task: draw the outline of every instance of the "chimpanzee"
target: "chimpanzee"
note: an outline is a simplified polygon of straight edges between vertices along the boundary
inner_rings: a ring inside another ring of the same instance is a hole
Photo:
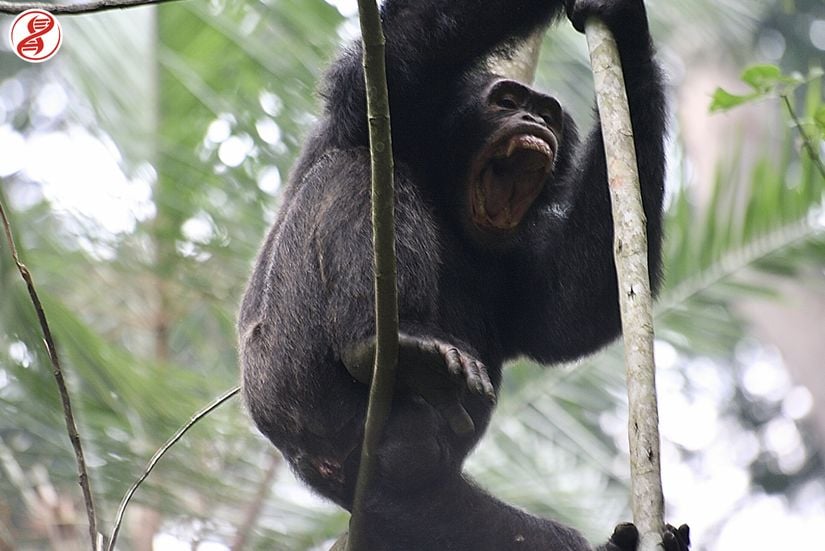
[[[587,355],[614,339],[621,329],[612,254],[612,226],[602,137],[597,125],[580,144],[575,125],[556,100],[525,85],[490,73],[485,63],[491,53],[512,47],[565,12],[579,31],[589,16],[605,20],[618,41],[629,96],[649,235],[651,277],[659,281],[664,158],[665,102],[661,79],[655,63],[643,0],[386,0],[382,7],[393,133],[400,326],[399,382],[378,454],[379,473],[366,502],[369,551],[430,551],[583,550],[591,548],[575,530],[549,520],[538,518],[496,500],[462,475],[462,463],[486,429],[501,381],[502,362],[522,355],[550,364]],[[370,164],[361,47],[355,43],[334,62],[321,90],[326,107],[292,173],[278,220],[264,242],[241,307],[239,327],[244,396],[256,425],[280,449],[298,475],[320,494],[351,510],[362,437],[374,343],[373,263],[370,218]],[[633,551],[638,535],[633,525],[620,525],[603,549]],[[668,528],[664,535],[668,551],[687,550],[687,530]]]

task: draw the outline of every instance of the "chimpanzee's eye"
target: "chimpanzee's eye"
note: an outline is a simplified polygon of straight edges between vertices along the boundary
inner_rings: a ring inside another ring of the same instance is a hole
[[[512,96],[506,95],[499,98],[496,102],[497,106],[505,109],[509,109],[516,110],[519,106],[515,99]]]

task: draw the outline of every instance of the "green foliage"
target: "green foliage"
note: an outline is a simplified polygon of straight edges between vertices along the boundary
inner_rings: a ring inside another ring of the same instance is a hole
[[[146,214],[134,214],[134,230],[110,235],[79,215],[57,211],[45,199],[19,208],[12,220],[26,263],[31,267],[55,333],[75,400],[98,503],[101,530],[110,531],[117,503],[155,450],[200,407],[237,382],[234,316],[251,261],[277,205],[277,182],[285,177],[316,107],[313,89],[327,58],[332,54],[342,17],[323,0],[285,0],[269,5],[246,3],[176,3],[153,8],[64,19],[64,27],[71,37],[60,52],[66,69],[57,80],[71,95],[65,126],[91,122],[95,137],[117,144],[128,189],[151,188]],[[32,472],[46,464],[49,484],[60,495],[76,495],[75,469],[47,359],[43,353],[36,319],[4,247],[0,244],[0,452],[8,450],[26,476],[16,482],[0,475],[0,499],[30,522],[38,522],[39,511],[25,497],[36,487]],[[163,460],[135,499],[159,512],[179,531],[231,541],[255,498],[271,448],[254,434],[238,399],[195,427]],[[340,533],[346,517],[331,507],[320,508],[305,495],[296,499],[275,497],[262,505],[265,519],[257,522],[260,542],[278,542],[268,547],[301,550]],[[19,544],[43,548],[48,535],[16,522],[10,529]],[[5,205],[34,187],[21,173],[3,182]],[[241,148],[240,156],[220,150],[229,142]],[[42,83],[32,82],[28,94],[35,96]],[[120,537],[122,548],[130,548],[129,533]],[[24,117],[20,133],[50,131],[25,127]]]
[[[711,105],[713,111],[724,111],[764,98],[781,97],[807,154],[799,157],[793,135],[786,136],[779,163],[767,156],[760,158],[750,170],[748,187],[733,185],[739,175],[730,169],[720,168],[708,205],[703,209],[701,223],[696,224],[697,206],[690,202],[690,189],[681,189],[671,209],[666,242],[667,285],[657,310],[662,323],[659,335],[685,350],[723,353],[742,337],[742,325],[736,322],[729,306],[742,294],[770,297],[774,295],[768,280],[754,277],[754,270],[773,275],[792,276],[803,266],[822,261],[822,233],[814,220],[825,190],[825,172],[817,152],[823,137],[814,122],[823,107],[821,83],[822,71],[814,68],[807,76],[782,74],[777,66],[757,65],[744,70],[742,78],[754,91],[744,95],[735,95],[721,89],[717,90]],[[790,95],[805,83],[808,87],[802,114],[797,115]]]
[[[787,96],[800,86],[815,80],[821,79],[824,73],[821,68],[812,68],[806,76],[796,72],[785,75],[778,66],[769,64],[758,64],[746,68],[741,75],[741,80],[751,88],[751,92],[744,94],[735,94],[722,88],[716,88],[710,107],[711,111],[726,111],[751,102],[773,97]]]

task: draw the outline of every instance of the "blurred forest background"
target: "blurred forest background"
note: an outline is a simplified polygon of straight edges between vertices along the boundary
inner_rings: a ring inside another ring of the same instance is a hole
[[[61,18],[65,40],[57,59],[29,66],[13,55],[4,37],[0,47],[0,199],[10,212],[22,258],[34,274],[63,359],[78,414],[103,532],[110,531],[117,503],[156,449],[201,406],[237,383],[234,316],[250,264],[279,204],[279,193],[317,108],[315,85],[338,44],[357,35],[354,0],[190,0],[160,6]],[[804,73],[825,60],[825,4],[820,0],[649,0],[652,31],[669,78],[674,116],[669,150],[667,282],[657,309],[657,351],[668,518],[691,524],[697,550],[770,550],[821,547],[825,510],[825,221],[822,208],[825,180],[802,148],[799,133],[781,100],[769,98],[722,114],[710,114],[711,96],[718,85],[739,94],[748,90],[738,76],[751,62],[769,63]],[[595,541],[603,541],[616,521],[629,519],[623,375],[620,349],[615,346],[579,365],[546,370],[523,362],[510,368],[493,426],[470,461],[469,471],[501,498],[577,526]],[[128,511],[118,548],[132,550],[325,549],[346,527],[347,515],[311,495],[294,479],[272,447],[254,431],[237,398],[201,422],[163,459]],[[0,550],[88,549],[86,521],[56,389],[32,307],[4,240],[0,246]],[[564,22],[545,40],[537,85],[554,92],[586,127],[593,99],[584,39]],[[823,156],[824,109],[821,83],[816,78],[789,97],[812,142]],[[0,29],[6,37],[12,17],[2,15]]]

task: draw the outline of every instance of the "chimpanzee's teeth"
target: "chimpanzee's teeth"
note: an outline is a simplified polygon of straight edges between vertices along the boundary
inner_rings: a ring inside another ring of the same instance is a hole
[[[517,148],[519,140],[515,138],[514,138],[509,141],[507,148],[506,155],[509,158],[515,150]]]

